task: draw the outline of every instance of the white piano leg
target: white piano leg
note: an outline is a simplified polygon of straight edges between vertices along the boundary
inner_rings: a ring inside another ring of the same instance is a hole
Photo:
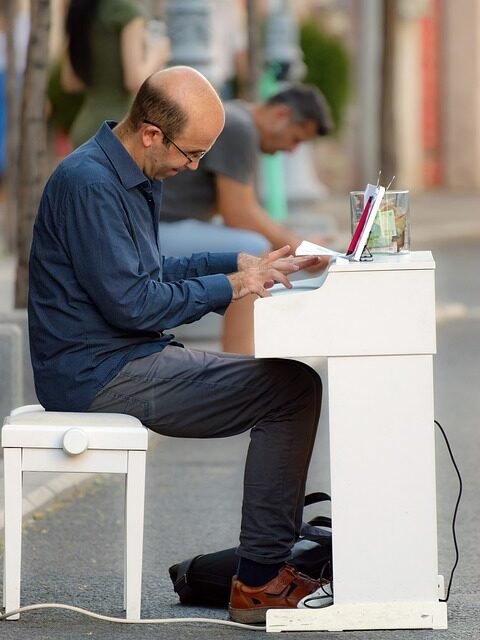
[[[432,356],[396,356],[334,357],[328,359],[329,422],[333,533],[334,605],[320,610],[270,610],[267,617],[267,631],[300,630],[447,628],[447,604],[438,602],[438,587],[433,393]]]

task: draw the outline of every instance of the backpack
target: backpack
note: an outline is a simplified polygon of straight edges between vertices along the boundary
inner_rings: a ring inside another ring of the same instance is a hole
[[[235,547],[215,552],[199,555],[168,567],[170,578],[182,604],[189,604],[224,608],[228,607],[232,577],[236,574],[238,560]],[[332,579],[331,519],[326,516],[317,516],[302,526],[300,537],[294,544],[289,562],[301,572],[313,578]],[[330,496],[324,493],[318,492],[307,495],[304,502],[305,506],[316,503],[330,500]]]

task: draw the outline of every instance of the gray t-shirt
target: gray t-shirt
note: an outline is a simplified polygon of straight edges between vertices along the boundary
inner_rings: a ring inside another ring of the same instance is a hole
[[[243,102],[235,100],[225,103],[225,127],[212,148],[200,162],[197,171],[185,170],[179,174],[165,179],[161,211],[161,222],[168,222],[191,218],[208,221],[216,212],[216,202],[215,175],[220,174],[244,184],[254,183],[259,145],[258,133],[253,121],[251,113]]]

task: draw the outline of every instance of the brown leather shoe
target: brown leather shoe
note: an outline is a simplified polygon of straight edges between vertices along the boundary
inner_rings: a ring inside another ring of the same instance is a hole
[[[277,576],[267,583],[258,587],[250,587],[239,581],[235,575],[232,580],[229,608],[230,618],[234,621],[248,624],[265,623],[267,610],[273,608],[296,608],[298,603],[301,599],[319,589],[324,581],[314,580],[299,572],[290,565],[286,565],[280,569]]]

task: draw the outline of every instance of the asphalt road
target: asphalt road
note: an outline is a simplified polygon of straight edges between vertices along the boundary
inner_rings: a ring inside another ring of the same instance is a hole
[[[449,600],[449,629],[445,631],[375,631],[339,633],[322,632],[318,637],[330,640],[430,640],[437,637],[443,640],[469,640],[480,638],[480,585],[479,573],[480,523],[479,423],[480,407],[480,317],[479,242],[461,241],[432,248],[437,263],[438,353],[435,359],[435,389],[436,417],[446,430],[464,480],[464,496],[458,516],[457,532],[461,556]],[[220,549],[236,543],[240,512],[242,471],[249,436],[245,435],[227,440],[197,441],[153,437],[148,459],[142,618],[198,616],[227,618],[223,610],[180,607],[172,590],[167,570],[169,565],[196,554]],[[69,603],[114,616],[122,616],[122,537],[123,487],[120,478],[100,476],[52,503],[24,526],[22,604],[53,601]],[[200,640],[214,638],[248,639],[260,637],[258,632],[203,625],[116,625],[92,620],[76,614],[50,610],[24,614],[19,622],[0,622],[0,637],[10,640],[96,638],[101,639],[194,638]],[[458,484],[442,439],[437,437],[439,556],[440,571],[448,579],[454,556],[451,532],[451,520]],[[290,633],[287,637],[292,639],[307,638],[303,633]],[[318,481],[313,473],[310,485]]]

